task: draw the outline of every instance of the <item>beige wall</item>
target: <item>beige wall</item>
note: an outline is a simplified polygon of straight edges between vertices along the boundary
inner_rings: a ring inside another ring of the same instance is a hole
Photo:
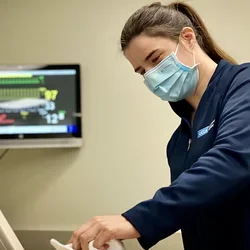
[[[122,212],[141,200],[150,198],[158,188],[169,184],[169,171],[165,157],[165,146],[178,122],[168,105],[155,97],[144,86],[140,77],[133,74],[132,69],[119,50],[119,36],[124,23],[131,13],[142,5],[153,1],[147,0],[98,0],[45,0],[41,1],[27,0],[0,0],[0,63],[81,63],[83,79],[83,97],[84,147],[80,150],[11,150],[0,164],[0,206],[13,227],[20,230],[71,230],[95,215],[114,214]],[[231,0],[197,0],[189,2],[200,12],[216,40],[239,61],[246,61],[250,57],[248,24],[250,23],[250,0],[235,1]],[[161,243],[158,247],[162,249],[175,241],[175,249],[182,249],[176,244],[180,241],[178,236]],[[132,248],[137,248],[135,241]]]

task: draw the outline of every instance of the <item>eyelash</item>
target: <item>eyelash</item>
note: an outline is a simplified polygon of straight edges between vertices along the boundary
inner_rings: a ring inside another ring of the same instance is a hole
[[[151,61],[154,63],[156,63],[159,59],[161,55],[160,55]]]
[[[151,61],[154,63],[156,63],[159,59],[161,56],[160,54],[159,56],[158,56]],[[143,70],[139,73],[142,75],[143,75],[147,72],[144,70]]]

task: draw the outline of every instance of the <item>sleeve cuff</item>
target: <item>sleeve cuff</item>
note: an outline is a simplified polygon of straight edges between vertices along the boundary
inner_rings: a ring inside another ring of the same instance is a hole
[[[154,246],[157,242],[152,232],[154,231],[153,223],[151,223],[150,224],[148,220],[145,224],[145,218],[142,218],[139,213],[132,208],[121,215],[124,217],[132,224],[135,229],[139,232],[140,236],[138,239],[139,244],[140,244],[143,249],[147,250]]]

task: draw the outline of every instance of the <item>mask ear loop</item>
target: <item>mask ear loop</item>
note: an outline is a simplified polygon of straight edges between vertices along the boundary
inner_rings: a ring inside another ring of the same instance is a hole
[[[194,66],[192,67],[194,67],[200,64],[198,63],[196,63],[196,59],[194,49],[194,44],[193,46],[193,50],[192,55],[193,53]]]
[[[194,48],[192,54],[193,55],[194,65],[193,67],[197,65],[199,64],[196,64],[195,53],[194,52]],[[174,53],[177,57],[177,54],[179,47],[180,42],[178,42],[176,49]]]
[[[192,52],[194,61],[194,67],[196,64],[196,62],[194,48],[193,50],[193,54]]]
[[[176,48],[176,49],[174,53],[176,56],[179,48],[179,41]]]

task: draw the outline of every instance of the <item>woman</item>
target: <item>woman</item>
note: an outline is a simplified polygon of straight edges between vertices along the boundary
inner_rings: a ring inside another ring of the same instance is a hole
[[[121,40],[122,50],[136,72],[143,75],[145,85],[157,96],[164,100],[169,102],[173,110],[181,119],[181,123],[173,135],[167,147],[167,156],[171,171],[172,184],[157,191],[153,198],[140,203],[128,211],[119,216],[97,217],[82,226],[74,232],[70,240],[73,244],[75,249],[88,249],[88,242],[94,239],[94,246],[99,249],[105,249],[109,246],[105,243],[111,239],[127,239],[138,238],[139,242],[144,249],[149,249],[159,241],[181,229],[185,250],[250,250],[250,103],[250,64],[236,65],[235,61],[218,47],[209,34],[198,14],[188,5],[181,3],[173,3],[167,6],[156,3],[149,6],[143,7],[130,17],[122,31]]]

